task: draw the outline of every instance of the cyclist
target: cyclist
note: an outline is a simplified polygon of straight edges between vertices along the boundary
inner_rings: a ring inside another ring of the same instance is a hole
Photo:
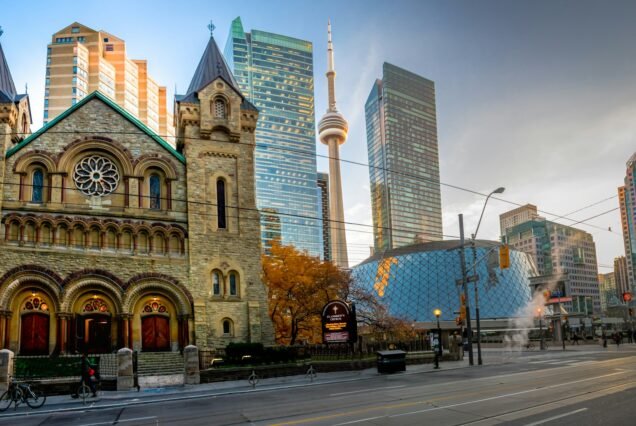
[[[93,377],[96,377],[97,373],[95,367],[89,361],[86,353],[83,353],[81,360],[81,378],[79,383],[77,389],[81,388],[83,384],[86,384],[90,389],[92,393],[92,397],[96,397],[96,390],[95,385],[93,381]],[[79,396],[76,391],[72,396],[74,398],[78,398]]]

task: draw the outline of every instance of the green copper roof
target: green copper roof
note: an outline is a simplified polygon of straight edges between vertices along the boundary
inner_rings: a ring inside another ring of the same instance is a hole
[[[112,100],[98,91],[94,91],[77,103],[56,117],[47,124],[14,147],[7,151],[6,158],[10,157],[16,153],[53,127],[58,123],[67,117],[87,103],[96,98],[100,100],[117,112],[154,140],[182,163],[185,164],[185,157],[174,149],[170,144],[156,134],[138,119],[126,111]],[[85,132],[90,134],[90,131]]]

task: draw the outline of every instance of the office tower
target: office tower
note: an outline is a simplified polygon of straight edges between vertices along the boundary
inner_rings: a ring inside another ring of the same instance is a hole
[[[384,62],[382,79],[375,82],[365,105],[372,213],[373,217],[375,252],[419,242],[442,240],[442,221],[434,82],[403,69]]]
[[[329,158],[329,222],[331,242],[331,249],[334,262],[342,268],[348,268],[348,260],[345,229],[339,151],[339,146],[346,141],[348,129],[348,123],[338,111],[336,106],[335,83],[336,75],[330,21],[328,27],[328,68],[326,74],[328,82],[328,108],[318,125],[320,142],[328,146]]]
[[[601,307],[601,312],[606,313],[609,307],[618,305],[619,303],[618,295],[616,285],[615,273],[611,273],[601,274],[598,275],[599,283],[599,291]]]
[[[97,31],[76,22],[53,34],[51,43],[47,47],[47,58],[44,105],[44,125],[90,93],[97,90],[115,101],[133,116],[141,121],[154,132],[171,141],[174,136],[174,127],[166,105],[165,87],[159,86],[148,74],[146,60],[133,60],[127,57],[125,41],[105,31]]]
[[[509,218],[511,211],[500,215],[501,228],[506,230],[505,237],[512,248],[528,253],[533,257],[540,275],[546,283],[560,282],[558,290],[563,298],[572,298],[563,304],[566,310],[571,313],[587,316],[600,313],[601,303],[599,292],[598,271],[595,245],[592,235],[584,231],[547,220],[543,217],[537,216],[512,226],[504,228],[504,221]]]
[[[507,230],[512,227],[516,225],[539,217],[537,207],[531,204],[528,204],[504,213],[500,215],[500,224],[501,236],[505,235]]]
[[[283,244],[290,244],[315,256],[321,256],[323,251],[321,235],[322,230],[318,212],[317,171],[316,162],[313,63],[312,54],[313,48],[310,42],[282,35],[256,30],[245,33],[240,17],[233,21],[225,49],[225,56],[242,92],[259,110],[259,119],[256,131],[256,155],[255,159],[257,203],[259,210],[268,212],[261,217],[263,247],[267,249],[272,238],[280,238]],[[275,218],[274,223],[268,223],[268,218]]]
[[[628,270],[626,256],[619,256],[614,259],[614,272],[616,284],[617,294],[620,296],[625,293],[630,291]]]
[[[634,268],[636,267],[636,152],[628,160],[626,166],[626,174],[624,180],[624,186],[618,187],[619,202],[626,261],[627,266],[628,284],[628,288],[623,288],[623,292],[631,292],[633,295],[636,290],[636,284]]]
[[[322,220],[323,255],[323,259],[328,261],[332,260],[332,254],[330,231],[330,214],[329,191],[329,175],[326,173],[318,172],[317,176],[318,176],[317,184],[319,193],[319,210],[321,214]]]

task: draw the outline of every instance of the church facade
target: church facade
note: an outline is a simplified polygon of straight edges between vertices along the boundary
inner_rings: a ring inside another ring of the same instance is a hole
[[[0,346],[23,355],[42,355],[79,352],[104,353],[123,347],[144,351],[177,351],[191,343],[203,348],[221,348],[232,342],[252,342],[273,343],[273,330],[268,315],[266,290],[261,280],[259,215],[256,208],[254,174],[254,132],[259,112],[241,94],[212,36],[185,95],[175,97],[176,150],[105,95],[95,91],[31,135],[28,95],[17,95],[1,45],[0,52],[0,221]]]

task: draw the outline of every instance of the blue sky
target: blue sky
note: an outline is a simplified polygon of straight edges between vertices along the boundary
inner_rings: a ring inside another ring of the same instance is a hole
[[[170,90],[186,88],[207,42],[209,19],[216,24],[215,36],[223,49],[231,20],[240,15],[246,30],[260,29],[313,41],[317,120],[326,109],[326,21],[331,16],[334,34],[339,109],[350,122],[349,140],[341,149],[341,158],[367,163],[364,104],[374,79],[380,77],[384,60],[434,80],[436,85],[441,181],[486,193],[499,186],[507,187],[501,198],[519,203],[533,203],[546,212],[564,214],[615,195],[624,177],[626,160],[636,151],[636,2],[546,1],[254,1],[231,2],[207,1],[171,2],[151,1],[20,2],[0,0],[0,24],[6,33],[0,39],[19,90],[28,82],[36,128],[41,125],[46,51],[52,34],[74,21],[110,32],[126,41],[129,58],[147,58],[151,75]],[[342,164],[344,200],[346,221],[370,224],[368,171],[364,167]],[[444,234],[457,235],[457,213],[465,214],[467,234],[474,230],[484,198],[443,185]],[[613,257],[624,254],[620,232],[620,216],[617,210],[589,222],[606,230],[578,225],[594,235],[601,272],[609,272]],[[370,228],[349,226],[348,238],[352,264],[365,259],[371,241]],[[480,229],[480,238],[498,238],[498,214],[515,206],[492,199]],[[582,220],[619,206],[616,197],[572,215],[573,219]],[[325,159],[319,159],[319,169],[327,170]],[[317,143],[318,154],[327,155],[324,147]]]

